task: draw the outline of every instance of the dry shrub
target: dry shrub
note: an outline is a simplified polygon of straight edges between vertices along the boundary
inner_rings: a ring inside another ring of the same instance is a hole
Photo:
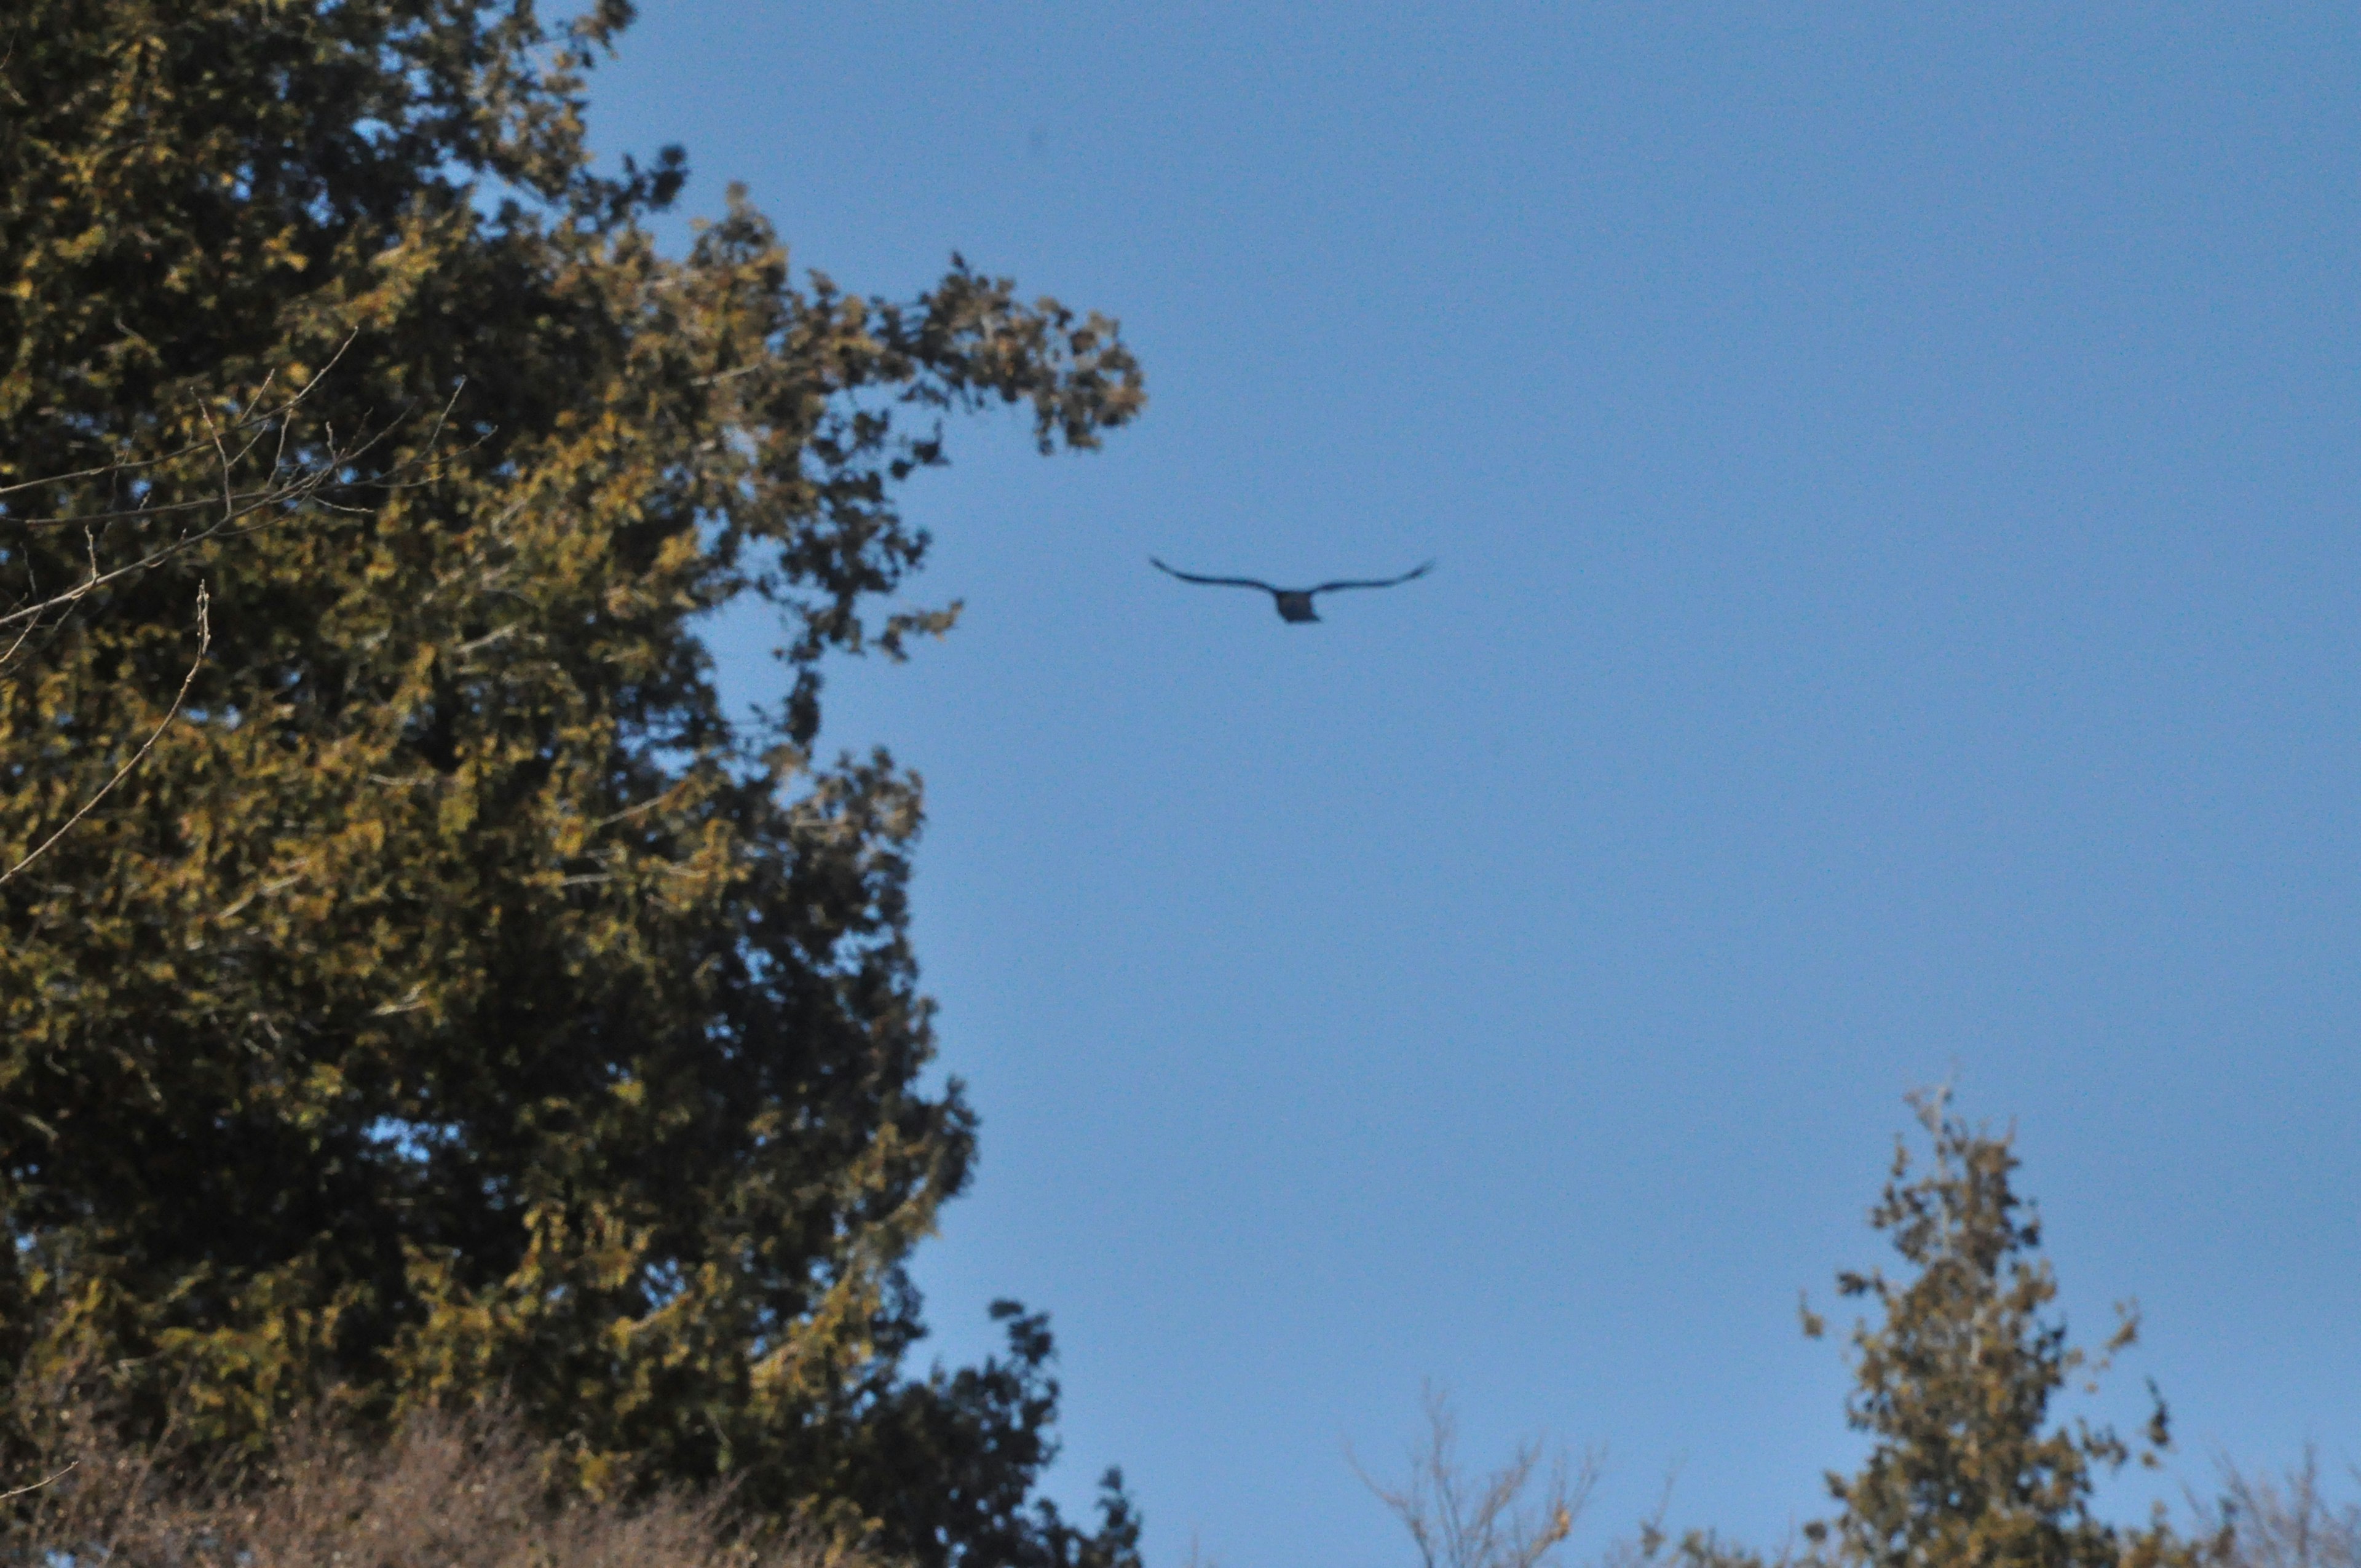
[[[2224,1541],[2231,1568],[2361,1568],[2361,1503],[2332,1501],[2323,1485],[2317,1453],[2308,1447],[2301,1462],[2279,1477],[2247,1473],[2224,1461],[2222,1466],[2223,1493],[2217,1504],[2197,1508],[2201,1529]],[[2352,1479],[2361,1485],[2361,1467],[2356,1467]]]
[[[1486,1475],[1468,1472],[1457,1459],[1455,1420],[1447,1398],[1430,1385],[1424,1395],[1427,1437],[1411,1452],[1411,1475],[1400,1486],[1382,1484],[1360,1470],[1361,1478],[1402,1523],[1419,1551],[1422,1568],[1540,1568],[1569,1536],[1598,1475],[1596,1456],[1587,1456],[1576,1471],[1559,1454],[1543,1473],[1543,1445],[1532,1440],[1519,1444],[1506,1465]]]
[[[561,1496],[550,1488],[546,1450],[499,1411],[421,1414],[388,1441],[372,1442],[314,1417],[290,1425],[270,1459],[236,1465],[196,1463],[166,1434],[158,1443],[126,1443],[80,1406],[55,1412],[44,1446],[60,1474],[0,1505],[0,1563],[17,1568],[858,1568],[867,1560],[838,1547],[774,1533],[750,1540],[735,1529],[724,1496],[665,1492],[631,1504]]]

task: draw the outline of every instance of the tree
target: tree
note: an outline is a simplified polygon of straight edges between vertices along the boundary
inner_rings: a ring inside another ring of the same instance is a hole
[[[1110,1563],[1136,1559],[1137,1522],[1116,1490],[1095,1534],[1027,1498],[1051,1453],[1056,1392],[1044,1321],[1008,1307],[1009,1353],[972,1369],[906,1372],[924,1327],[904,1262],[971,1170],[976,1128],[958,1085],[924,1090],[934,1038],[906,935],[906,883],[922,803],[888,756],[816,762],[823,661],[947,629],[955,609],[874,614],[928,547],[894,510],[896,483],[943,458],[942,412],[1021,404],[1042,450],[1088,447],[1142,407],[1139,371],[1114,327],[959,264],[927,294],[897,304],[791,279],[785,249],[739,194],[683,258],[660,254],[645,225],[686,178],[678,149],[599,175],[584,147],[585,77],[631,13],[610,0],[553,29],[522,0],[26,0],[0,38],[0,581],[23,638],[0,678],[0,869],[56,838],[0,890],[0,1350],[16,1368],[101,1365],[148,1420],[178,1395],[203,1443],[264,1444],[281,1414],[328,1388],[364,1420],[505,1388],[590,1491],[727,1477],[741,1501],[928,1563]],[[751,594],[780,615],[783,698],[753,724],[723,713],[696,629],[706,613]],[[203,592],[212,643],[192,676],[192,611]]]
[[[1502,1468],[1482,1476],[1467,1471],[1457,1457],[1457,1421],[1446,1397],[1430,1386],[1424,1397],[1427,1437],[1411,1454],[1410,1476],[1400,1486],[1387,1486],[1360,1472],[1363,1482],[1402,1523],[1418,1552],[1422,1568],[1541,1568],[1568,1538],[1598,1479],[1597,1456],[1587,1454],[1578,1471],[1571,1471],[1563,1453],[1543,1474],[1543,1447],[1535,1441],[1521,1442]]]
[[[1898,1282],[1879,1272],[1839,1274],[1839,1293],[1875,1303],[1883,1321],[1855,1326],[1856,1388],[1847,1407],[1850,1424],[1872,1435],[1872,1451],[1857,1475],[1828,1478],[1840,1514],[1805,1530],[1818,1556],[1861,1568],[2105,1568],[2196,1562],[2202,1554],[2158,1523],[2131,1530],[2094,1519],[2089,1507],[2095,1474],[2122,1467],[2135,1449],[2108,1427],[2049,1425],[2050,1399],[2086,1365],[2086,1353],[2069,1344],[2064,1321],[2047,1313],[2058,1292],[2049,1265],[2038,1256],[2039,1221],[2015,1193],[2013,1140],[1972,1128],[1949,1114],[1948,1091],[1916,1094],[1911,1102],[1931,1143],[1932,1165],[1914,1180],[1908,1146],[1899,1141],[1884,1193],[1870,1218],[1915,1272]],[[2124,1306],[2117,1329],[2090,1369],[2093,1375],[2136,1337],[2136,1308]],[[2158,1396],[2139,1456],[2149,1464],[2169,1442],[2166,1407]],[[1805,1332],[1817,1337],[1824,1324],[1805,1306]]]

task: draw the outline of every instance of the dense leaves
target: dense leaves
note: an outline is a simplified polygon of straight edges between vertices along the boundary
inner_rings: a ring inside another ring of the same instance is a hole
[[[1093,1538],[1027,1501],[1055,1411],[1047,1330],[1014,1311],[1006,1358],[913,1381],[903,1365],[923,1331],[903,1262],[970,1171],[975,1129],[957,1087],[921,1087],[933,1043],[905,928],[917,786],[884,756],[815,765],[821,660],[948,626],[948,610],[871,615],[927,550],[892,505],[895,482],[942,458],[941,411],[1018,403],[1044,449],[1088,447],[1142,405],[1138,371],[1113,327],[958,266],[925,296],[888,304],[791,278],[785,250],[741,198],[679,258],[659,253],[643,223],[685,177],[677,151],[598,176],[583,144],[583,75],[630,9],[611,0],[554,32],[521,0],[27,0],[0,48],[0,872],[17,864],[163,730],[119,790],[0,888],[0,1196],[16,1245],[0,1262],[8,1355],[19,1363],[97,1356],[153,1409],[177,1386],[215,1439],[249,1442],[324,1385],[376,1416],[503,1386],[570,1449],[584,1485],[727,1475],[761,1508],[807,1513],[929,1563],[1126,1561],[1137,1527],[1120,1499]],[[729,721],[696,633],[702,615],[752,594],[780,614],[783,695],[767,726]],[[201,584],[213,637],[178,718],[163,724],[194,662]]]

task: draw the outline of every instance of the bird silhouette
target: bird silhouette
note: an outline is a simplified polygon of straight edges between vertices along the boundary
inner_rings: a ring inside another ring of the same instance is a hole
[[[1283,588],[1255,579],[1202,576],[1180,571],[1151,556],[1151,565],[1184,582],[1211,586],[1229,586],[1254,588],[1272,594],[1279,618],[1290,624],[1319,621],[1312,602],[1314,595],[1344,589],[1389,587],[1422,576],[1435,564],[1433,559],[1399,576],[1378,580],[1337,580],[1305,588]]]

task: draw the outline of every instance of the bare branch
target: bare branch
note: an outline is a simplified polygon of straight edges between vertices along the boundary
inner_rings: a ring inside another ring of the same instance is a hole
[[[2307,1443],[2301,1462],[2277,1475],[2242,1471],[2225,1459],[2220,1462],[2222,1490],[2219,1501],[2209,1505],[2191,1497],[2201,1531],[2224,1543],[2229,1568],[2361,1568],[2361,1503],[2334,1501],[2323,1479],[2316,1448]],[[2355,1470],[2353,1480],[2361,1483],[2361,1469]]]
[[[218,472],[218,489],[197,498],[160,500],[151,481],[134,506],[75,514],[5,516],[0,521],[27,528],[80,524],[92,543],[89,572],[82,581],[43,598],[29,588],[26,600],[0,614],[0,630],[21,628],[0,659],[5,667],[43,621],[93,592],[216,540],[237,536],[281,522],[301,506],[349,516],[366,515],[367,508],[344,504],[336,496],[357,490],[391,491],[430,482],[445,427],[466,383],[462,378],[440,408],[416,453],[367,477],[349,477],[351,470],[409,419],[408,411],[374,428],[357,440],[339,441],[331,423],[324,447],[302,459],[290,460],[293,412],[343,356],[343,348],[295,395],[226,424],[202,404],[196,411],[208,437],[158,458],[132,459],[0,488],[0,496],[35,485],[57,485],[79,479],[115,478],[210,450]],[[217,514],[109,569],[102,569],[91,529],[115,522],[157,523],[174,517],[210,511]],[[236,475],[269,442],[261,482],[241,489]],[[254,396],[260,400],[271,382],[268,376]]]
[[[5,872],[0,872],[0,885],[6,883],[58,841],[104,800],[146,757],[179,713],[210,648],[209,598],[205,585],[199,583],[195,607],[199,642],[196,656],[170,707],[155,730],[116,773],[55,831]]]
[[[0,486],[0,498],[27,489],[162,466],[206,449],[215,443],[211,433],[206,439],[193,442],[172,451],[144,458],[117,460],[88,468]],[[282,422],[324,381],[358,335],[358,329],[352,331],[305,386],[279,405],[256,410],[226,428],[232,433]],[[274,368],[256,389],[253,400],[260,400],[279,373]]]
[[[80,1462],[76,1461],[69,1464],[54,1474],[38,1482],[5,1492],[0,1492],[0,1501],[5,1501],[39,1490],[52,1484],[75,1469]]]
[[[1456,1454],[1456,1422],[1446,1398],[1430,1386],[1423,1398],[1429,1435],[1411,1453],[1411,1478],[1398,1488],[1380,1484],[1352,1461],[1363,1482],[1400,1519],[1418,1547],[1424,1568],[1539,1568],[1568,1537],[1598,1476],[1596,1455],[1586,1455],[1578,1469],[1571,1470],[1562,1453],[1552,1462],[1545,1485],[1532,1504],[1526,1496],[1545,1454],[1541,1443],[1521,1442],[1506,1465],[1488,1475],[1475,1476],[1462,1468]]]

